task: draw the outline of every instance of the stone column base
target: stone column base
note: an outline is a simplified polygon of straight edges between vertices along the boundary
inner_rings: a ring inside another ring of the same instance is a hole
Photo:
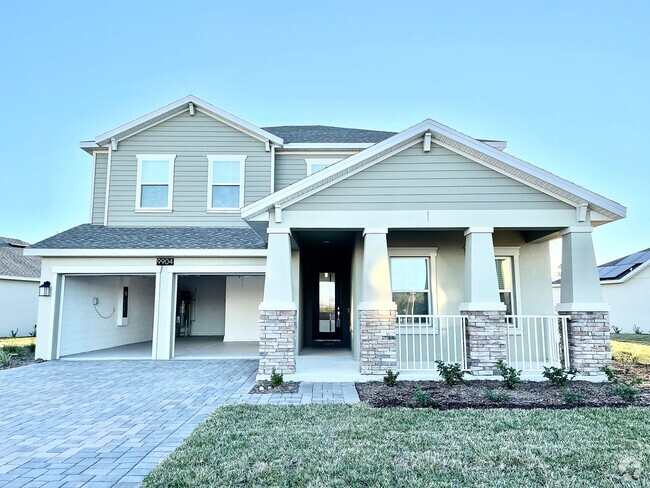
[[[396,310],[359,310],[359,325],[361,349],[360,354],[360,374],[367,374],[384,375],[388,369],[395,370],[397,366],[396,355]]]
[[[467,316],[466,329],[466,350],[467,366],[473,376],[490,376],[500,374],[495,364],[500,360],[506,360],[507,355],[506,346],[507,334],[504,311],[462,311],[461,314]]]
[[[291,374],[295,373],[296,314],[296,310],[260,310],[260,335],[259,352],[260,356],[259,363],[259,374],[271,374],[274,367],[278,373]]]
[[[578,370],[579,374],[588,376],[601,374],[600,368],[611,363],[610,336],[609,316],[608,312],[598,311],[580,311],[578,312],[557,312],[561,315],[567,315],[567,337],[561,337],[562,345],[566,339],[568,346],[568,361],[569,367]]]

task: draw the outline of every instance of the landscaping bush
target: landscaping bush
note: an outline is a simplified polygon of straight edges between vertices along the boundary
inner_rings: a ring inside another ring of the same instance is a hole
[[[623,376],[608,366],[602,366],[601,371],[605,373],[609,384],[607,388],[611,393],[620,397],[625,401],[632,402],[641,391],[635,387],[643,383],[643,379],[635,375],[628,377],[630,369],[627,365],[623,375]]]
[[[633,327],[633,331],[634,333],[639,335],[643,334],[642,330],[641,329],[638,325],[635,324]]]
[[[564,389],[563,392],[563,396],[565,401],[570,404],[580,404],[584,403],[584,395],[580,392],[574,392],[567,390],[569,389]]]
[[[414,402],[418,405],[422,407],[428,407],[431,402],[431,393],[427,391],[424,391],[418,386],[415,391],[413,397]]]
[[[578,371],[574,369],[567,370],[562,367],[544,367],[544,371],[542,374],[546,379],[559,386],[564,387],[568,381],[573,380],[576,375]]]
[[[485,390],[483,394],[485,398],[486,398],[491,401],[496,402],[505,402],[510,400],[510,396],[508,394],[504,393],[500,393],[489,390]]]
[[[6,352],[9,353],[16,355],[20,354],[22,352],[23,348],[20,346],[9,344],[11,345],[6,345],[1,348]]]
[[[613,333],[616,334],[620,334],[621,332],[621,331],[620,327],[613,325],[611,327]]]
[[[515,389],[516,385],[521,381],[521,371],[513,367],[508,367],[503,360],[499,360],[496,364],[503,379],[504,385],[509,389]]]
[[[10,364],[12,359],[16,354],[8,352],[3,348],[1,349],[0,350],[0,366],[7,366]]]
[[[395,373],[390,369],[388,371],[387,369],[387,374],[383,378],[384,383],[388,386],[391,387],[395,386],[397,381],[397,377],[399,376],[399,372]]]
[[[272,388],[278,387],[282,385],[284,381],[283,376],[283,374],[281,373],[276,372],[276,367],[272,367],[272,372],[270,376],[270,380],[271,386]]]
[[[464,383],[464,375],[465,373],[462,369],[460,363],[446,364],[440,360],[436,361],[437,369],[440,375],[449,386],[453,386]]]

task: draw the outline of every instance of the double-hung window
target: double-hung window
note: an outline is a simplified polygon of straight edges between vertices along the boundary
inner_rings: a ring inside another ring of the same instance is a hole
[[[208,155],[208,198],[207,205],[208,211],[227,212],[231,212],[238,211],[244,204],[244,180],[246,155]]]
[[[393,301],[397,304],[397,315],[431,315],[430,258],[423,256],[392,256],[390,260],[390,272]]]
[[[151,155],[137,155],[138,166],[137,170],[136,211],[172,211],[173,184],[174,164],[176,155],[172,154],[153,154]]]

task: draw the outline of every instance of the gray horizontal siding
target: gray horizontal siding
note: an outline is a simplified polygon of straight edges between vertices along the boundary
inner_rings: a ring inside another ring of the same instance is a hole
[[[91,223],[96,224],[103,224],[104,222],[105,203],[106,191],[106,180],[108,156],[107,153],[96,153],[95,168],[92,209],[92,214]]]
[[[328,159],[339,160],[344,159],[352,154],[332,154],[322,153],[304,154],[276,153],[275,168],[275,191],[280,190],[306,177],[307,175],[307,166],[306,159]]]
[[[264,143],[246,134],[197,111],[193,117],[187,111],[120,142],[117,151],[112,152],[111,177],[108,224],[118,226],[146,225],[157,226],[242,226],[246,225],[238,214],[221,214],[207,213],[208,171],[207,154],[246,154],[244,190],[245,205],[254,202],[270,193],[270,153],[266,151]],[[174,173],[173,213],[135,213],[137,174],[137,154],[155,154],[164,153],[176,154]]]
[[[339,182],[291,206],[291,210],[412,210],[523,209],[563,209],[569,207],[565,203],[442,147],[433,145],[429,153],[424,153],[421,144],[417,144],[397,154]]]

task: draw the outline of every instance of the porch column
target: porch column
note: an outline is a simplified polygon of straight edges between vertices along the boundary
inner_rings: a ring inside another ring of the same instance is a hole
[[[464,233],[466,239],[465,252],[464,283],[464,301],[460,306],[460,313],[467,316],[466,331],[466,348],[467,365],[472,375],[489,376],[499,373],[496,367],[497,361],[506,359],[507,333],[505,319],[505,306],[500,300],[492,235],[493,227],[470,227]]]
[[[569,227],[562,232],[562,267],[560,303],[556,307],[557,313],[568,316],[567,336],[561,339],[567,342],[569,355],[568,364],[584,375],[598,375],[601,367],[608,364],[611,360],[610,343],[609,307],[603,302],[593,244],[591,227]]]
[[[291,238],[290,229],[269,229],[268,247],[263,302],[259,305],[260,317],[259,323],[260,329],[260,351],[259,374],[270,375],[274,366],[278,372],[289,374],[295,373],[296,318],[297,308],[293,298],[292,285],[291,258]]]
[[[365,229],[364,236],[362,299],[358,306],[359,314],[359,326],[361,347],[360,356],[360,370],[362,374],[385,374],[388,369],[396,369],[396,339],[395,334],[396,312],[396,306],[392,299],[387,241],[387,228]]]

